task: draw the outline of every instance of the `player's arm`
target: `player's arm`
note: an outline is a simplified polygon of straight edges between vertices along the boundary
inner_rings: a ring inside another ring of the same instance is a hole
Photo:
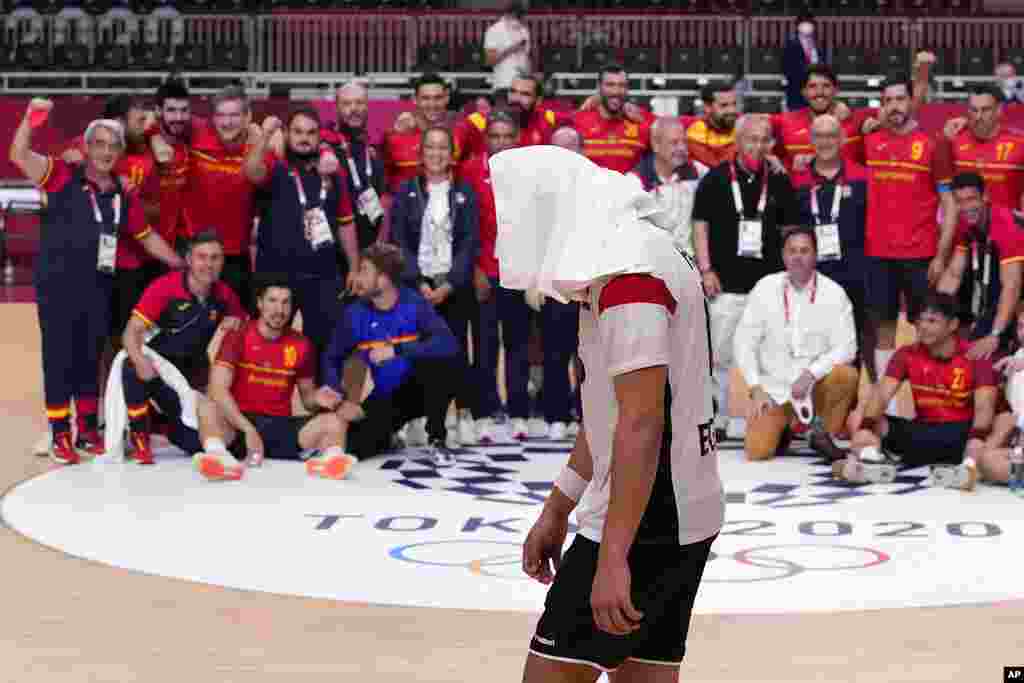
[[[1000,277],[1001,287],[996,314],[993,325],[993,334],[998,335],[1005,331],[1016,316],[1016,310],[1021,298],[1022,284],[1022,276],[1024,276],[1024,261],[1016,260],[1014,261],[1005,261],[1000,264]]]
[[[53,103],[49,100],[41,98],[33,98],[30,102],[26,111],[16,131],[9,149],[9,159],[29,179],[38,185],[42,185],[51,171],[53,161],[48,157],[31,150],[32,126],[32,116],[43,116],[52,109]]]
[[[581,424],[574,445],[573,449],[567,462],[545,502],[544,512],[567,518],[575,508],[581,495],[590,482],[593,476],[593,462],[585,432],[585,425]]]
[[[869,394],[861,425],[861,429],[871,429],[874,423],[883,416],[885,410],[891,400],[899,390],[902,381],[886,375],[881,378],[879,382],[872,387]]]
[[[298,380],[296,384],[299,393],[300,399],[305,409],[311,412],[315,412],[319,409],[319,405],[316,400],[316,393],[317,389],[313,377],[306,377]]]
[[[186,264],[183,258],[173,249],[167,243],[160,234],[153,230],[148,224],[143,203],[138,193],[131,193],[127,200],[129,204],[128,215],[128,228],[131,234],[139,243],[147,253],[172,269],[184,268]]]
[[[968,250],[958,246],[954,251],[952,256],[939,282],[937,289],[939,292],[954,295],[960,288],[965,270],[968,257]]]
[[[264,119],[262,126],[250,125],[248,140],[249,148],[243,167],[244,172],[249,181],[255,185],[262,185],[270,175],[271,165],[268,161],[268,154],[271,139],[281,126],[280,120],[273,116],[269,116]]]
[[[257,431],[255,427],[240,410],[231,392],[231,388],[235,370],[233,365],[219,359],[211,368],[208,389],[208,394],[220,410],[221,414],[234,429],[243,434],[248,434]]]
[[[972,423],[971,438],[976,438],[984,441],[991,432],[996,412],[998,391],[994,385],[983,385],[977,387],[974,392],[974,418]]]
[[[931,67],[936,59],[934,54],[929,52],[919,52],[915,58],[913,73],[911,111],[916,112],[921,110],[923,105],[927,103],[930,86],[930,79],[929,81]]]
[[[146,334],[150,324],[138,314],[134,312],[130,317],[122,336],[122,345],[133,365],[137,368],[145,364],[145,359],[143,353],[143,347],[145,343]]]

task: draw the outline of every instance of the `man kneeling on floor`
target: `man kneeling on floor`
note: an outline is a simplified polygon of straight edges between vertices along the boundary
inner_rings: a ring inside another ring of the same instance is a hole
[[[856,334],[851,302],[841,285],[816,270],[818,248],[815,230],[809,227],[792,228],[784,234],[782,250],[785,271],[764,276],[751,291],[734,339],[734,356],[750,389],[751,405],[744,447],[750,460],[761,460],[785,453],[791,438],[790,424],[795,416],[810,427],[810,446],[833,462],[847,455],[834,445],[831,436],[842,430],[857,395],[859,372],[851,365],[857,350]]]
[[[303,406],[312,413],[333,408],[317,391],[315,383],[316,357],[312,344],[306,337],[290,328],[292,320],[292,291],[286,280],[267,277],[258,285],[256,302],[259,318],[228,334],[223,341],[211,372],[208,394],[210,400],[201,402],[199,410],[200,429],[191,444],[175,444],[192,452],[203,450],[194,457],[196,468],[208,479],[241,479],[245,466],[258,467],[265,458],[307,460],[307,470],[329,478],[343,479],[356,461],[342,450],[342,423],[332,411],[312,416],[295,416],[292,412],[292,395],[297,386]],[[244,464],[229,452],[229,447],[236,453],[245,453]]]
[[[862,421],[854,413],[849,424],[853,437],[853,453],[845,460],[834,463],[833,472],[836,477],[853,482],[888,482],[894,480],[896,465],[922,466],[934,464],[932,483],[967,490],[973,490],[977,477],[977,463],[985,448],[985,440],[991,431],[996,406],[997,384],[992,363],[986,359],[971,360],[967,355],[969,344],[959,336],[956,300],[948,294],[929,292],[916,318],[917,343],[900,348],[889,362],[881,381],[874,387]],[[916,418],[911,420],[883,415],[883,411],[905,380],[910,383]]]
[[[431,305],[416,291],[400,286],[403,263],[402,252],[394,245],[374,244],[363,252],[358,277],[362,300],[347,307],[336,327],[330,346],[324,355],[323,375],[326,385],[317,393],[335,409],[345,427],[349,452],[361,460],[378,454],[388,449],[397,430],[411,420],[424,416],[431,450],[438,465],[454,465],[454,456],[446,447],[446,415],[456,389],[451,378],[456,377],[458,345],[452,331]],[[364,402],[361,391],[353,392],[344,379],[350,375],[353,365],[366,365],[373,380],[373,389]]]

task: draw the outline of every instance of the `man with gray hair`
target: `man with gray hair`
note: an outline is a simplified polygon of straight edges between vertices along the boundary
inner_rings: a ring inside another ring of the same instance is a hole
[[[694,199],[698,182],[709,170],[706,165],[689,159],[685,128],[677,117],[660,117],[651,126],[651,151],[645,155],[631,173],[641,180],[645,190],[653,194],[664,212],[671,220],[675,244],[689,255],[693,255],[691,219]]]
[[[728,377],[733,363],[732,339],[752,288],[764,276],[782,270],[781,251],[781,228],[798,224],[799,217],[793,189],[789,179],[784,173],[775,172],[766,157],[774,145],[770,122],[765,116],[745,115],[736,122],[737,155],[735,160],[723,162],[705,176],[698,187],[692,213],[695,256],[706,294],[711,301],[711,331],[718,407],[716,429],[730,438],[742,438],[745,426],[741,417],[727,418]]]

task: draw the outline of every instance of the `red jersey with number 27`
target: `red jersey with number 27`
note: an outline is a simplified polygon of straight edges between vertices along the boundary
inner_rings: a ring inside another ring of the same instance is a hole
[[[967,422],[974,418],[974,392],[980,387],[996,387],[995,373],[990,361],[984,360],[972,361],[965,356],[970,345],[964,340],[959,340],[957,349],[951,358],[940,358],[934,357],[922,343],[901,347],[891,359],[885,375],[893,379],[910,383],[917,421],[929,423]]]

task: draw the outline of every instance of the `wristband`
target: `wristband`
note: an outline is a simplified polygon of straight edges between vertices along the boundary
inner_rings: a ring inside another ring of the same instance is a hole
[[[573,469],[567,465],[559,473],[554,485],[565,495],[575,503],[578,502],[589,482],[585,480]]]

